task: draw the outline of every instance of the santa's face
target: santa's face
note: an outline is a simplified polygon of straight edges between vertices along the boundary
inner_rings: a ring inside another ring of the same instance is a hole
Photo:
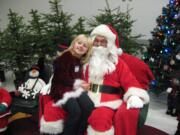
[[[106,38],[103,36],[97,35],[94,40],[93,45],[94,46],[99,47],[97,46],[107,47],[107,43],[108,43]]]

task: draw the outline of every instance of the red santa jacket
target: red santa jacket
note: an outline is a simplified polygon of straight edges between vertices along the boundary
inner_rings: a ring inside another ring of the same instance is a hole
[[[123,88],[124,91],[118,94],[110,94],[101,92],[97,93],[91,92],[91,90],[88,94],[94,103],[95,105],[95,107],[101,106],[105,106],[109,107],[113,109],[117,109],[121,104],[122,103],[122,99],[123,97],[126,102],[128,98],[133,95],[139,96],[143,101],[145,103],[149,102],[149,97],[147,93],[144,89],[141,89],[141,86],[136,79],[124,61],[119,57],[119,58],[114,71],[110,73],[106,73],[101,79],[103,80],[99,81],[94,80],[94,74],[90,74],[90,66],[88,66],[85,70],[85,80],[89,82],[90,83],[98,83],[99,85],[103,85],[110,86],[118,88]],[[102,68],[104,67],[100,67],[98,68]]]
[[[0,104],[5,104],[3,105],[7,106],[7,108],[6,112],[1,113],[0,111],[0,132],[4,131],[5,130],[6,130],[8,122],[7,116],[10,114],[9,109],[8,109],[11,103],[11,97],[7,90],[3,88],[0,88]]]
[[[136,78],[140,84],[142,88],[147,90],[149,87],[150,80],[151,81],[155,79],[153,74],[151,70],[148,65],[138,58],[132,55],[130,55],[126,53],[122,53],[121,57],[128,66],[131,71]]]

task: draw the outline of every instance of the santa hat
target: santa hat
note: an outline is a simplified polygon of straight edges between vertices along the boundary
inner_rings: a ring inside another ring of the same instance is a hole
[[[30,71],[34,69],[38,71],[41,69],[36,65],[33,65],[30,69]]]
[[[97,35],[98,35],[106,37],[108,42],[108,45],[107,45],[109,49],[116,48],[116,49],[119,55],[120,54],[122,53],[122,49],[118,47],[120,47],[118,35],[117,31],[111,26],[109,25],[102,24],[98,26],[94,28],[95,29],[91,32],[90,36],[91,35],[93,42],[95,38]]]

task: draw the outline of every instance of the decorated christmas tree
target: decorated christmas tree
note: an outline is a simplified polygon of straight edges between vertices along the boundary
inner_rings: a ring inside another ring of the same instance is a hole
[[[150,40],[150,44],[143,58],[150,66],[155,75],[156,81],[152,82],[153,90],[158,94],[168,88],[170,83],[170,78],[171,74],[180,68],[180,0],[169,0],[169,2],[166,7],[162,7],[162,15],[158,16],[157,21],[156,19],[157,25],[152,32],[152,39]]]

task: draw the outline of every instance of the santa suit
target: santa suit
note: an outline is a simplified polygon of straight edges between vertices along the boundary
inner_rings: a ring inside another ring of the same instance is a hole
[[[2,88],[0,88],[0,104],[2,104],[6,106],[7,108],[7,110],[4,112],[0,112],[0,132],[2,132],[6,130],[7,129],[8,121],[8,115],[10,115],[10,113],[9,109],[8,109],[10,105],[11,103],[11,97],[7,90],[6,90]]]
[[[140,84],[143,89],[147,90],[149,89],[149,85],[151,81],[155,79],[155,78],[151,70],[147,64],[143,61],[137,57],[126,53],[124,51],[121,55],[121,60],[122,58],[127,65],[131,71],[134,76],[135,76],[137,80]]]
[[[92,31],[91,35],[93,40],[98,34],[107,38],[108,42],[107,48],[109,51],[108,57],[98,66],[95,64],[99,62],[95,58],[91,58],[87,66],[85,66],[85,80],[94,85],[94,84],[99,85],[104,87],[97,92],[89,91],[88,95],[94,103],[96,109],[94,109],[88,120],[89,124],[87,131],[88,135],[115,135],[114,129],[113,120],[115,112],[119,107],[122,107],[121,111],[127,111],[126,103],[131,96],[136,96],[140,98],[144,104],[149,103],[149,97],[147,93],[141,86],[131,72],[126,63],[122,60],[120,56],[120,52],[117,48],[117,37],[113,30],[106,25],[99,25]],[[133,116],[127,115],[123,115],[123,119],[120,120],[125,124],[128,119],[132,123],[128,125],[121,125],[120,129],[123,130],[123,135],[136,135],[134,134],[128,134],[127,130],[136,130],[133,125],[137,124],[137,118],[136,111],[134,116],[133,111],[135,109],[128,109],[132,112],[131,115]],[[100,57],[99,61],[104,58]],[[93,57],[93,53],[92,56]]]
[[[126,53],[123,53],[120,58],[124,60],[124,61],[127,65],[140,84],[143,89],[147,90],[149,89],[149,85],[150,81],[154,80],[154,76],[148,65],[138,58],[134,56],[130,55]],[[115,135],[124,135],[125,133],[124,134],[125,131],[118,127],[123,127],[126,125],[131,124],[134,130],[126,130],[126,134],[131,134],[130,135],[136,134],[137,131],[135,130],[139,127],[137,127],[137,123],[134,123],[134,126],[131,121],[137,121],[138,123],[139,112],[140,114],[140,109],[126,110],[126,106],[124,103],[117,111],[115,115],[114,121],[115,127]],[[125,119],[124,115],[127,116],[128,113],[129,117],[130,118],[126,117],[125,124],[124,122],[121,122]],[[132,118],[132,113],[134,117],[135,116],[133,120]],[[126,111],[121,111],[124,110]]]

